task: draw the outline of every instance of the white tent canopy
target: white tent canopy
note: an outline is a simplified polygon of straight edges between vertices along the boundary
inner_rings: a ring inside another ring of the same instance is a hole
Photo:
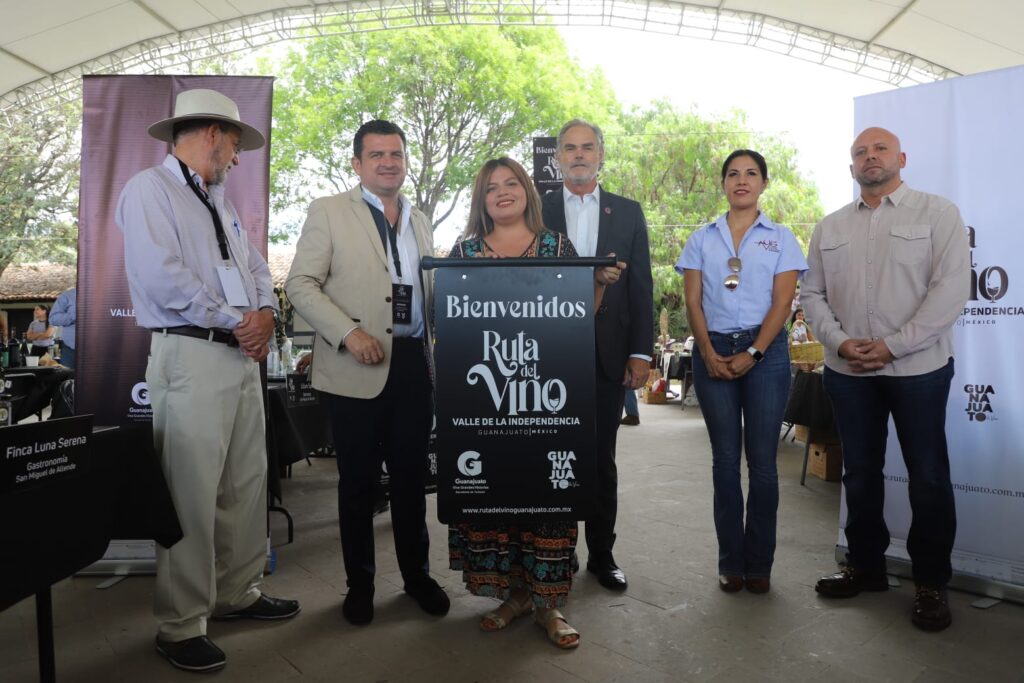
[[[314,0],[48,0],[34,3],[21,0],[0,0],[0,110],[37,106],[42,100],[76,99],[81,75],[89,73],[149,73],[186,70],[188,60],[250,49],[274,42],[309,35],[441,24],[541,23],[612,26],[748,44],[899,84],[922,82],[1024,63],[1024,4],[1018,0],[699,0],[690,3],[668,0],[379,0],[375,2],[318,2]]]

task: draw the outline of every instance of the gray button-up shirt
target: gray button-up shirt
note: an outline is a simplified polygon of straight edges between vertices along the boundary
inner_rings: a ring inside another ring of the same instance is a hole
[[[837,348],[848,338],[883,339],[895,359],[873,374],[896,376],[913,376],[933,371],[945,365],[953,354],[951,329],[969,297],[970,275],[970,255],[966,231],[957,207],[945,198],[911,189],[904,183],[872,209],[861,198],[824,218],[816,227],[809,246],[809,269],[802,284],[800,300],[812,330],[825,346],[827,367],[845,374],[854,374],[846,361],[837,355]]]
[[[125,266],[137,324],[152,329],[190,325],[206,328],[234,329],[242,320],[244,311],[269,307],[278,309],[268,264],[249,242],[234,206],[225,198],[223,185],[208,187],[209,195],[223,222],[231,264],[238,268],[250,306],[238,307],[228,305],[216,268],[225,264],[221,257],[210,212],[189,187],[176,157],[168,155],[162,165],[144,170],[129,180],[122,192],[116,210],[116,221],[124,234]]]

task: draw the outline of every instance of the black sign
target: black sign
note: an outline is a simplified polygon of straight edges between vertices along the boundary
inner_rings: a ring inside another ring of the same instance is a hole
[[[487,259],[474,259],[473,267],[457,265],[439,268],[435,281],[438,463],[438,514],[441,521],[487,521],[508,518],[543,520],[585,518],[589,510],[594,448],[594,371],[593,270],[573,263],[591,266],[594,259],[561,260],[559,265],[539,265],[548,259],[515,259],[532,265],[515,267]]]
[[[561,173],[556,162],[557,137],[535,137],[533,141],[533,177],[538,194],[542,196],[548,192],[559,189],[563,181]]]
[[[316,405],[320,402],[317,392],[313,389],[309,375],[305,373],[288,373],[286,377],[286,392],[287,402],[289,406],[311,405]]]
[[[61,419],[0,428],[0,493],[25,490],[45,483],[87,474],[92,465],[92,415]]]

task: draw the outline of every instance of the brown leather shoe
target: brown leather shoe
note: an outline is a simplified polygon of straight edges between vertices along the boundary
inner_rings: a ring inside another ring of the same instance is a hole
[[[919,628],[926,631],[940,631],[950,626],[952,621],[951,612],[948,605],[948,597],[946,589],[942,587],[936,588],[917,584],[912,614],[912,623]]]
[[[767,577],[746,577],[744,581],[746,589],[751,593],[762,594],[769,592],[770,588],[770,579]]]
[[[620,421],[620,425],[632,426],[636,426],[640,424],[639,416],[625,415]]]
[[[864,591],[882,592],[888,590],[888,581],[885,574],[870,574],[850,566],[846,566],[838,573],[821,577],[814,588],[817,592],[825,597],[836,598],[848,598],[853,597]]]
[[[719,584],[719,588],[724,592],[731,593],[735,593],[743,589],[744,581],[742,577],[733,575],[723,575],[718,576]]]

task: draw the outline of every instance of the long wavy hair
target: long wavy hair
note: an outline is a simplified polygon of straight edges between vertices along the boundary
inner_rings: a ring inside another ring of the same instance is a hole
[[[474,182],[469,215],[464,234],[464,238],[484,238],[494,230],[493,220],[486,211],[485,199],[487,186],[494,171],[501,165],[510,170],[524,189],[526,197],[525,223],[532,232],[539,233],[544,230],[541,203],[532,181],[523,167],[517,162],[507,157],[500,157],[486,162],[479,171]]]

